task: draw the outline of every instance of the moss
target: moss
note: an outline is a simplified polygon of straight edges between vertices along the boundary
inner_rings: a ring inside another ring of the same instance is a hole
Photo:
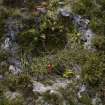
[[[35,42],[39,41],[38,40],[38,36],[39,38],[38,34],[39,35],[35,30],[34,28],[30,29],[29,29],[22,32],[18,35],[18,41],[22,48],[27,50],[30,51],[32,47],[33,49],[35,46]]]
[[[50,104],[57,105],[63,105],[63,99],[62,95],[59,94],[61,93],[55,93],[57,92],[53,93],[46,92],[43,96],[44,96],[45,103],[46,101]]]
[[[3,100],[0,100],[0,104],[3,105],[24,105],[23,98],[21,98],[17,97],[17,99],[11,100],[7,99],[5,96],[1,99]]]
[[[80,100],[81,102],[82,103],[86,105],[93,105],[90,103],[92,103],[91,99],[88,94],[84,93],[83,95],[82,93],[82,96]]]
[[[7,60],[8,56],[10,55],[8,54],[4,51],[0,51],[0,62]]]
[[[93,40],[93,46],[99,51],[104,51],[105,49],[105,36],[103,35],[97,35]]]
[[[74,77],[75,73],[74,72],[70,70],[66,70],[63,75],[64,78],[70,78]]]
[[[11,12],[11,16],[14,17],[21,17],[22,15],[20,9],[15,8],[17,9],[12,9]]]

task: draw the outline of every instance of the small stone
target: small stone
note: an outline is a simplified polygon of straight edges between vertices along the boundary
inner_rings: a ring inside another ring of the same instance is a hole
[[[0,75],[0,80],[3,80],[3,75]]]
[[[59,11],[61,15],[65,17],[69,17],[70,15],[70,13],[66,10],[64,9],[60,9]]]
[[[64,5],[64,2],[59,2],[59,5]]]
[[[77,94],[80,99],[82,96],[82,95],[80,94],[86,91],[86,86],[83,84],[80,88],[79,92]]]
[[[80,75],[76,75],[76,79],[79,80],[80,79]]]
[[[9,71],[10,71],[15,75],[21,73],[21,69],[17,67],[13,66],[15,65],[10,65],[9,67]]]
[[[43,7],[39,7],[38,6],[37,11],[44,14],[47,13],[47,9]]]

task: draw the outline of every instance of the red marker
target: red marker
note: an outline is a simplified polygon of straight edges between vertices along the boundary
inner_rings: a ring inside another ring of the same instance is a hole
[[[48,66],[48,73],[51,73],[52,71],[52,64],[48,64],[47,68]]]

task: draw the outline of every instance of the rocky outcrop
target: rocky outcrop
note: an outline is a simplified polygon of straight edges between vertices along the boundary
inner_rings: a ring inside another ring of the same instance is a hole
[[[59,10],[60,15],[64,17],[68,17],[70,22],[71,20],[75,26],[76,30],[81,34],[81,40],[82,40],[84,44],[84,48],[87,49],[92,49],[91,43],[92,41],[92,39],[94,36],[95,35],[89,27],[89,23],[90,21],[88,17],[83,17],[79,15],[77,15],[73,13],[72,14],[72,10],[71,12],[65,9],[61,8]]]
[[[62,80],[64,81],[60,80],[56,80],[58,81],[55,81],[55,83],[51,85],[47,86],[46,86],[43,84],[39,82],[35,81],[33,81],[33,92],[37,92],[41,94],[42,94],[48,91],[52,92],[55,91],[59,91],[60,87],[61,88],[65,89],[70,82],[69,80]]]
[[[1,50],[5,51],[8,55],[9,53],[9,57],[7,58],[7,62],[9,65],[9,70],[14,74],[19,74],[17,73],[21,72],[21,63],[17,54],[18,53],[18,49],[19,47],[16,41],[16,38],[19,31],[19,28],[16,23],[18,21],[16,20],[11,17],[9,17],[5,23],[5,32],[4,39],[5,39],[1,46]]]

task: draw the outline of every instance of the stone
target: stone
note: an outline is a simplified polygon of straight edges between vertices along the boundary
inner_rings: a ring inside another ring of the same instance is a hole
[[[84,85],[80,86],[80,89],[78,93],[77,94],[80,99],[82,96],[82,95],[80,94],[86,91],[86,86],[83,84]]]
[[[55,83],[51,85],[47,85],[47,86],[39,82],[35,81],[33,81],[33,92],[36,92],[42,94],[48,91],[60,91],[58,90],[62,88],[65,89],[70,82],[71,81],[65,80],[61,80],[63,81],[58,80],[60,81],[55,81]]]
[[[10,49],[11,45],[10,38],[6,38],[4,42],[1,46],[1,48],[7,51]]]
[[[15,75],[21,73],[21,69],[13,65],[10,65],[9,67],[9,71],[13,73]]]
[[[61,8],[60,10],[59,8],[59,12],[61,16],[68,17],[70,16],[70,13],[66,10]]]
[[[12,100],[16,99],[18,97],[22,97],[22,95],[20,94],[21,93],[8,91],[4,93],[6,94],[3,95],[5,95],[7,99]]]
[[[97,94],[92,100],[92,105],[102,105],[102,101]]]
[[[47,9],[43,7],[37,7],[37,11],[43,14],[47,13]]]
[[[0,80],[3,80],[4,79],[3,75],[0,75]]]
[[[37,92],[41,94],[46,92],[52,88],[48,87],[47,87],[42,84],[42,83],[34,81],[33,86],[33,92]]]

